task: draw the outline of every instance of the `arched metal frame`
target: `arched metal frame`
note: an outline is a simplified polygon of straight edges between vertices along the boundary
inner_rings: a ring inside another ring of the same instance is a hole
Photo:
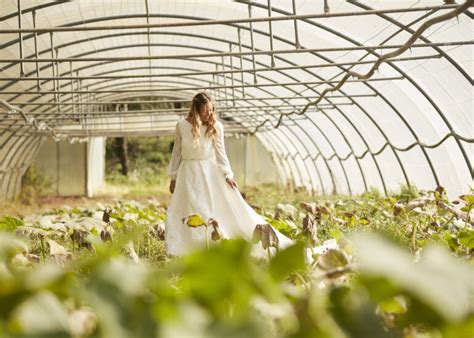
[[[409,180],[402,162],[398,156],[397,151],[401,151],[400,149],[392,145],[383,131],[380,127],[371,117],[371,116],[355,99],[344,93],[344,91],[340,90],[341,94],[348,97],[351,102],[365,114],[372,122],[378,131],[382,134],[386,141],[381,150],[374,152],[370,149],[369,144],[344,112],[336,107],[335,111],[339,113],[352,127],[353,129],[359,136],[366,146],[366,151],[360,155],[356,155],[348,139],[344,133],[324,110],[325,109],[321,109],[322,113],[332,124],[338,131],[344,140],[346,144],[350,149],[350,153],[343,156],[339,155],[332,145],[330,140],[327,136],[324,131],[319,128],[311,119],[305,119],[312,123],[331,146],[334,154],[326,158],[322,153],[314,139],[310,137],[306,131],[298,124],[298,121],[288,116],[288,121],[294,121],[295,125],[292,127],[285,126],[285,129],[290,133],[299,141],[299,135],[304,132],[319,152],[316,156],[313,157],[309,156],[309,151],[305,146],[304,142],[300,142],[300,146],[307,150],[308,155],[302,161],[309,157],[313,160],[313,165],[320,178],[322,190],[324,191],[324,185],[315,162],[320,155],[323,158],[329,171],[331,171],[327,162],[333,158],[337,158],[339,162],[340,166],[344,173],[347,185],[348,191],[351,192],[351,187],[348,176],[342,163],[352,155],[355,159],[364,182],[365,190],[367,190],[367,185],[365,181],[365,176],[359,162],[365,155],[370,154],[379,174],[385,192],[387,192],[383,176],[375,156],[383,151],[387,146],[391,148],[403,173],[406,183],[409,184]],[[387,99],[369,83],[362,83],[374,92],[391,107],[397,116],[402,120],[404,124],[409,130],[414,137],[424,155],[436,183],[436,185],[440,183],[434,166],[429,156],[412,127],[409,124],[403,116],[388,99]],[[418,84],[398,67],[391,62],[388,64],[396,70],[416,88],[431,103],[435,110],[441,117],[452,134],[456,133],[455,132],[446,117],[433,100],[424,92],[422,87]],[[284,154],[284,160],[288,162],[289,158],[293,163],[297,154],[290,155],[290,152],[285,142],[290,142],[292,141],[282,129],[282,134],[285,135],[285,140],[279,147],[276,145],[280,140],[279,138],[272,135],[276,132],[271,130],[264,133],[266,136],[266,141],[272,140],[271,142],[275,150],[281,151],[283,147],[286,148],[286,152],[281,152],[280,157]],[[326,27],[309,19],[300,19],[303,21],[333,34],[350,42],[355,45],[362,46],[361,44],[338,32],[335,32],[328,27]],[[274,34],[261,31],[240,25],[232,25],[239,29],[247,30],[252,29],[254,34],[261,34],[268,37],[270,34],[273,39],[290,44],[294,43]],[[472,81],[464,70],[451,58],[441,49],[435,46],[434,49],[441,53],[446,60],[447,60],[472,83]],[[259,7],[269,10],[269,16],[273,12],[288,15],[294,14],[273,7],[270,9],[263,4],[255,3],[250,3],[242,1],[237,1],[245,4],[246,5]],[[472,168],[467,155],[458,137],[454,137],[468,167],[472,178]],[[386,15],[382,14],[375,14],[390,22],[399,26],[405,31],[414,32],[412,30]],[[296,173],[294,170],[287,173],[287,177],[295,176],[302,181],[303,175],[299,172],[300,168],[296,164],[292,163],[292,165],[287,167],[296,167]],[[275,58],[282,62],[289,64],[293,64],[290,59],[280,55],[274,56],[272,53],[272,63]],[[320,54],[321,53],[312,52],[312,54],[321,59],[325,60],[329,63],[334,63],[330,59]],[[300,69],[323,81],[327,81],[324,79],[302,66]],[[232,76],[227,83],[234,83],[235,80],[242,85],[242,89],[245,86],[250,84],[240,81]],[[368,7],[355,1],[348,1],[352,4],[361,8],[368,9]],[[320,93],[302,81],[301,86],[302,84],[318,96]],[[111,18],[97,18],[89,22],[97,22],[110,19]],[[179,89],[182,82],[180,81],[175,81],[175,89]],[[203,20],[203,18],[199,18],[184,16],[182,18],[197,20]],[[268,81],[273,81],[257,73],[256,77],[265,79]],[[290,74],[285,74],[284,71],[278,71],[281,75],[291,78]],[[307,173],[307,177],[312,178],[309,168],[305,166]],[[229,86],[224,85],[224,90],[225,95],[229,95],[227,89]],[[263,91],[272,96],[272,93],[264,90],[258,86],[258,90]],[[23,36],[21,39],[25,40],[34,36],[32,33],[31,36]],[[225,72],[223,74],[224,84],[228,77]],[[237,42],[233,41],[225,41],[230,44],[237,45]],[[33,10],[31,9],[22,9],[22,13],[23,13]],[[286,86],[281,86],[292,92],[297,93]],[[39,53],[41,54],[51,52],[51,49]],[[111,88],[110,81],[105,80],[104,83],[109,83],[108,88]],[[36,108],[31,111],[41,110],[40,105]],[[14,44],[19,42],[12,39],[10,43]],[[89,65],[83,68],[95,67],[97,65]],[[50,68],[52,65],[47,64],[44,69]],[[253,46],[242,46],[248,49],[253,48]],[[55,46],[56,50],[65,46]],[[269,67],[269,65],[259,63],[264,67]],[[11,83],[1,89],[4,89],[13,84]],[[72,23],[67,26],[73,26],[78,23]],[[425,38],[421,39],[426,42],[430,41]],[[467,138],[467,142],[471,143],[473,141]],[[80,43],[79,41],[75,41],[70,44]],[[31,99],[30,102],[35,102],[37,99]],[[6,18],[11,17],[13,14],[3,17]],[[338,67],[343,71],[345,71],[344,67]],[[265,104],[265,100],[261,100],[260,103]],[[102,36],[94,37],[95,38],[106,38]],[[377,56],[377,53],[371,51],[372,54]],[[234,95],[236,88],[232,87]],[[147,16],[154,16],[147,12]],[[246,62],[251,62],[248,57]],[[335,188],[334,181],[333,183],[333,191]],[[62,4],[57,2],[53,5]],[[223,92],[220,88],[218,92]],[[20,94],[14,98],[22,96]],[[28,74],[25,76],[34,75],[32,74]],[[242,65],[242,56],[241,58],[241,67]],[[252,50],[258,51],[256,48]],[[14,66],[13,62],[10,66]],[[331,102],[328,98],[327,102]],[[315,186],[312,182],[313,188]],[[94,84],[100,83],[99,81]],[[253,97],[257,99],[259,97]],[[288,100],[282,100],[283,102]],[[253,105],[257,107],[259,105]]]

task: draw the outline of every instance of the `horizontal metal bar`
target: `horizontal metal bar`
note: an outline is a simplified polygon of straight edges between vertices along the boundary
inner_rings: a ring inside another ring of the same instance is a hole
[[[45,81],[58,80],[85,80],[108,79],[152,78],[167,77],[171,76],[175,77],[180,76],[192,76],[215,75],[226,74],[243,73],[264,72],[294,70],[321,68],[334,67],[349,66],[369,64],[374,64],[377,60],[370,60],[368,61],[346,62],[312,65],[305,65],[281,67],[249,69],[244,69],[194,72],[169,73],[165,74],[133,74],[115,75],[65,76],[62,75],[53,77],[52,76],[30,77],[0,77],[0,81],[10,81],[14,80],[29,81],[36,81],[41,80]],[[433,55],[392,59],[391,62],[415,61],[443,57],[439,54]],[[127,72],[130,69],[122,69],[121,71]]]
[[[102,135],[100,133],[112,132],[116,132],[123,133],[128,131],[125,129],[97,129],[93,130],[67,129],[56,129],[55,131],[57,135],[64,134],[70,137],[79,136],[93,136],[95,133],[98,137]],[[151,132],[155,131],[156,136],[158,132],[163,131],[170,132],[169,128],[163,129],[137,128],[127,130],[130,132],[137,131],[149,131]],[[226,130],[226,134],[230,132],[230,133],[235,132],[248,132],[247,129],[241,128],[243,127],[237,128],[238,127],[227,126]],[[34,130],[36,131],[31,131],[32,134],[49,134],[43,131],[38,131]],[[170,134],[174,134],[171,130]],[[225,122],[228,124],[228,121]]]
[[[129,101],[125,101],[121,100],[117,101],[86,101],[64,102],[60,103],[54,102],[36,102],[16,101],[12,101],[11,104],[22,106],[53,106],[60,105],[64,106],[73,105],[82,105],[86,106],[93,105],[102,105],[125,104],[139,104],[162,103],[190,103],[191,98],[187,99],[165,100],[145,100],[141,101],[137,100]],[[275,96],[277,97],[245,98],[232,98],[233,101],[259,101],[282,100],[309,100],[316,99],[316,96],[287,96],[281,97]],[[376,97],[376,94],[356,94],[352,95],[332,95],[330,99],[339,98],[353,98],[372,97]],[[224,102],[229,100],[221,99],[213,99],[214,102]]]
[[[174,136],[174,131],[164,130],[129,130],[131,131],[123,130],[113,130],[111,131],[91,131],[84,133],[68,133],[67,135],[69,138],[74,137],[80,138],[87,137],[142,137]],[[240,134],[244,135],[249,134],[249,130],[242,128],[238,129],[232,129],[226,130],[226,136],[231,136],[234,134]]]
[[[109,120],[112,118],[120,118],[115,116],[109,117],[99,117],[71,118],[53,119],[55,120],[48,119],[48,125],[52,128],[56,128],[56,132],[62,127],[80,126],[82,130],[94,130],[97,126],[101,127],[118,125],[125,127],[127,126],[150,125],[149,129],[154,129],[154,126],[162,126],[167,124],[171,125],[167,127],[173,129],[176,118],[171,119],[149,120],[140,119],[138,120],[127,119],[124,121]],[[222,121],[230,122],[229,117],[235,123],[239,124],[245,122],[259,122],[262,120],[256,120],[255,117],[264,117],[266,118],[271,117],[277,120],[280,114],[276,113],[274,114],[267,114],[263,116],[260,114],[243,114],[221,115]],[[16,125],[0,123],[0,126],[6,126],[8,130],[12,131],[21,130],[24,128],[25,124],[14,124]],[[303,120],[307,120],[308,116],[301,116],[286,122],[287,127],[292,121]],[[141,115],[144,117],[152,117],[149,115]],[[44,119],[38,119],[39,122],[46,120]],[[57,123],[51,123],[51,121],[55,122]]]
[[[64,133],[64,136],[68,137],[69,139],[74,138],[102,137],[146,137],[169,136],[173,136],[175,131],[169,130],[152,130],[146,129],[144,130],[140,129],[138,130],[117,130],[105,131],[101,130],[97,131],[80,132],[74,132]],[[248,130],[243,128],[239,129],[235,128],[233,129],[226,130],[226,136],[231,136],[234,134],[249,134]],[[47,136],[44,132],[33,131],[31,132],[19,132],[14,134],[13,137],[21,137],[27,135],[33,135],[43,134]]]
[[[68,90],[54,91],[55,90],[47,91],[35,91],[31,92],[21,91],[2,91],[1,94],[11,95],[16,94],[30,95],[47,94],[85,94],[89,93],[92,94],[109,93],[152,92],[169,91],[169,88],[159,88],[157,89],[134,89],[112,90],[90,90],[72,91]],[[249,84],[244,85],[246,88],[253,87],[257,88],[262,87],[288,86],[315,85],[338,83],[339,81],[334,80],[332,81],[322,81],[302,82],[280,83]],[[210,90],[236,88],[241,88],[241,85],[230,85],[226,86],[210,86],[206,87],[204,86],[173,88],[173,91],[185,91],[206,90]],[[370,82],[402,80],[405,78],[403,77],[388,77],[384,78],[380,78],[363,80],[348,80],[347,83]]]
[[[263,50],[243,52],[202,53],[192,54],[149,55],[125,56],[103,57],[88,57],[42,58],[0,58],[0,63],[25,62],[33,63],[40,62],[84,62],[117,61],[129,61],[175,59],[205,58],[210,57],[232,56],[236,57],[248,55],[265,55],[303,53],[319,53],[345,51],[371,50],[392,49],[399,49],[405,45],[382,45],[360,46],[340,47],[318,48],[309,48],[273,50]],[[465,40],[461,41],[438,42],[413,44],[410,48],[439,47],[469,45],[474,44],[474,40]]]
[[[112,114],[123,115],[123,116],[141,113],[154,113],[162,115],[171,114],[182,112],[188,113],[189,108],[161,108],[159,109],[131,110],[122,111],[118,110],[92,111],[69,113],[66,111],[62,111],[68,116],[75,116],[94,115],[98,114],[111,116]],[[294,105],[286,103],[282,105],[250,106],[226,106],[218,107],[217,111],[220,112],[224,111],[228,112],[239,111],[254,111],[281,110],[285,108],[295,109],[304,107],[306,105],[300,104]],[[31,112],[27,115],[36,116],[44,116],[63,115],[63,114],[43,112]],[[329,107],[333,107],[337,104],[322,104],[318,106],[324,108]],[[354,103],[340,103],[336,105],[351,105]]]
[[[371,10],[335,13],[323,13],[296,15],[289,15],[281,16],[244,18],[240,19],[218,20],[209,20],[166,23],[148,24],[118,25],[110,25],[79,27],[61,27],[39,28],[5,29],[0,29],[0,34],[17,33],[37,33],[62,32],[96,31],[105,30],[109,31],[114,30],[143,29],[151,29],[175,27],[201,26],[208,25],[221,25],[242,23],[288,21],[292,20],[319,19],[336,17],[359,16],[386,14],[403,13],[423,11],[438,10],[456,8],[460,5],[440,5],[436,6],[431,6],[407,8],[403,8],[376,10]]]
[[[76,120],[81,119],[96,119],[119,118],[125,117],[129,118],[140,117],[160,117],[182,115],[187,115],[188,110],[182,110],[178,111],[174,110],[169,110],[165,112],[143,111],[122,111],[97,112],[71,113],[66,113],[62,114],[58,113],[29,113],[28,116],[35,116],[38,121]],[[303,106],[299,106],[295,107],[286,107],[275,109],[253,109],[219,110],[218,114],[220,117],[253,116],[279,116],[279,113],[286,111],[290,111],[301,108]],[[344,103],[346,104],[326,105],[320,108],[329,109],[334,109],[338,106],[343,105],[352,105],[352,103]],[[24,121],[19,117],[9,115],[4,121]],[[237,115],[243,112],[258,112],[257,114],[253,114]],[[161,122],[164,120],[157,120],[151,122]]]

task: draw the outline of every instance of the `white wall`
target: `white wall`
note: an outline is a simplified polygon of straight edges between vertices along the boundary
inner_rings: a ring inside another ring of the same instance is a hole
[[[92,137],[87,144],[88,145],[87,158],[87,196],[92,197],[97,194],[97,192],[101,190],[104,184],[105,180],[105,157],[106,137]]]
[[[254,185],[262,183],[269,183],[282,184],[277,172],[277,168],[266,148],[261,143],[254,134],[239,138],[225,138],[226,150],[236,180],[239,185]]]
[[[100,190],[104,182],[105,176],[105,138],[101,137],[93,137],[84,143],[77,143],[71,144],[67,141],[62,141],[56,142],[49,137],[41,147],[33,163],[49,178],[52,183],[52,193],[58,196],[85,196],[92,197]]]

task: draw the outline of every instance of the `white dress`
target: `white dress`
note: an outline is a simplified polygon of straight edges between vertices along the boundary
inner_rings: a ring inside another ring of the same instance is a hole
[[[267,223],[264,218],[253,210],[246,202],[238,190],[230,186],[226,181],[226,177],[233,178],[233,173],[226,154],[224,143],[224,128],[220,120],[216,122],[217,133],[215,142],[204,135],[207,127],[203,124],[200,128],[200,146],[193,149],[192,124],[182,117],[177,123],[175,129],[175,140],[168,172],[171,179],[176,179],[175,189],[167,206],[165,225],[165,240],[167,254],[180,256],[198,248],[206,247],[205,227],[191,228],[182,222],[183,217],[196,213],[201,215],[206,222],[211,217],[217,220],[224,237],[229,239],[239,237],[251,241],[254,229],[257,224]],[[268,255],[260,243],[252,245],[251,256],[264,258]],[[280,248],[284,248],[294,243],[294,241],[274,229],[279,240]],[[208,231],[209,245],[215,244],[210,237],[211,230]]]

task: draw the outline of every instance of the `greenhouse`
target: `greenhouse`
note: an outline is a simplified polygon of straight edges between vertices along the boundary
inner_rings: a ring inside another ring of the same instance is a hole
[[[0,336],[129,337],[389,337],[460,337],[474,333],[473,278],[474,229],[474,183],[473,0],[386,1],[376,0],[1,0],[0,15],[0,303],[8,304],[0,313]],[[212,165],[206,164],[207,152],[186,159],[185,127],[191,131],[189,140],[203,139],[215,133]],[[385,239],[354,234],[367,229],[387,233],[410,249],[410,256]],[[188,252],[194,240],[202,251],[194,251],[182,262],[169,252],[173,238]],[[27,281],[51,262],[58,271],[37,284]],[[260,265],[251,266],[249,250],[261,241]],[[130,303],[124,304],[101,291],[111,285]],[[381,247],[387,248],[386,261],[374,261]],[[174,218],[182,221],[182,233],[172,233]],[[448,248],[451,254],[426,248],[435,243]],[[191,198],[198,199],[209,208],[192,208]],[[221,269],[230,276],[210,282]],[[429,284],[429,277],[439,281],[424,291],[419,286]],[[114,276],[134,272],[120,284]],[[80,285],[76,291],[60,289],[63,282],[69,286]],[[414,257],[427,256],[415,269]],[[205,290],[204,284],[216,286],[215,294]],[[255,243],[234,241],[234,237],[243,237]],[[256,310],[264,323],[251,317]],[[345,283],[352,291],[336,289]],[[144,297],[145,290],[153,294],[153,300]],[[458,293],[448,289],[455,282]],[[78,280],[67,280],[69,272]]]

